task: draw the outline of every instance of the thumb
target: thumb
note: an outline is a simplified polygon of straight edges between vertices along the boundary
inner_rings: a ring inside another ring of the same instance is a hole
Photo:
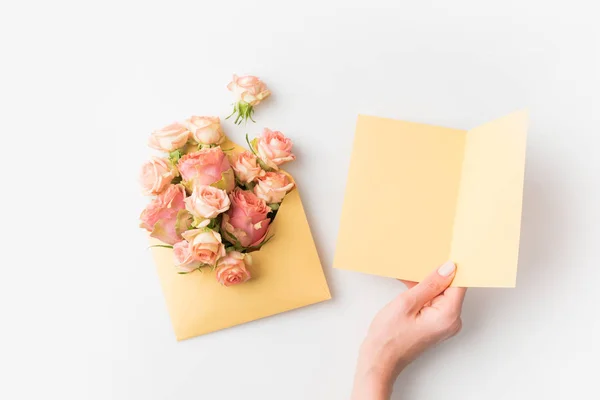
[[[455,275],[456,267],[454,263],[450,261],[448,261],[441,265],[437,270],[433,272],[422,281],[408,291],[406,294],[413,297],[413,301],[410,302],[413,306],[412,312],[417,312],[426,304],[443,292],[451,283]]]

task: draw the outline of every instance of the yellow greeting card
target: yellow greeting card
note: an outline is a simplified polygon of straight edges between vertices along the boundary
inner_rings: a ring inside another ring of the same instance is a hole
[[[408,280],[419,281],[446,260],[453,260],[459,267],[452,286],[473,287],[514,287],[516,282],[528,116],[527,111],[520,111],[467,131],[362,115],[358,118],[333,267]]]

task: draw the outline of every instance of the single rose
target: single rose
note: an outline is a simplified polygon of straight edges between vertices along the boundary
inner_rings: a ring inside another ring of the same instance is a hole
[[[189,241],[183,240],[178,242],[173,245],[173,250],[175,265],[179,268],[184,272],[191,272],[201,266],[201,263],[195,259],[194,255],[191,251]]]
[[[225,154],[220,147],[215,147],[211,148],[207,148],[187,154],[180,159],[178,163],[178,168],[183,180],[192,186],[187,188],[192,192],[193,187],[204,185],[212,185],[228,192],[232,190],[235,186],[235,180],[233,171]]]
[[[193,116],[186,121],[187,128],[192,134],[192,136],[196,142],[206,145],[218,144],[222,143],[225,138],[225,136],[221,126],[219,117],[207,117]]]
[[[264,175],[264,170],[260,166],[255,155],[248,151],[244,151],[234,156],[232,167],[238,180],[243,183],[247,183],[251,182],[256,178],[260,176]]]
[[[163,128],[153,132],[149,140],[149,146],[155,149],[166,152],[171,152],[184,146],[188,140],[190,132],[185,126],[179,123],[174,123]]]
[[[251,256],[248,254],[243,254],[236,251],[231,251],[224,257],[219,260],[216,269],[216,278],[218,282],[225,286],[230,286],[242,283],[247,281],[252,277],[247,267],[251,265]]]
[[[141,221],[140,226],[152,233],[149,235],[169,244],[174,244],[181,240],[181,233],[189,228],[191,221],[189,213],[185,209],[185,188],[181,185],[169,185],[167,189],[154,198],[151,202],[141,214],[140,219]]]
[[[227,87],[235,95],[235,101],[232,114],[226,118],[237,115],[234,123],[239,124],[245,122],[249,119],[253,121],[252,116],[254,112],[254,107],[258,105],[261,101],[268,97],[270,93],[266,86],[259,78],[252,76],[247,76],[239,77],[233,74],[233,80],[229,83]]]
[[[228,210],[230,206],[230,200],[226,192],[226,191],[210,186],[203,185],[194,188],[192,195],[185,200],[187,210],[194,216],[198,218],[211,219]]]
[[[222,232],[226,239],[235,244],[238,243],[243,247],[253,247],[262,243],[266,237],[270,221],[266,216],[271,210],[263,200],[259,198],[252,192],[243,190],[236,187],[230,195],[231,203],[229,211],[223,215],[222,224]]]
[[[189,248],[195,260],[203,264],[211,266],[215,266],[218,259],[226,255],[225,247],[221,240],[221,236],[219,233],[207,228],[188,230],[181,235],[189,242],[190,246]]]
[[[293,144],[292,140],[288,138],[282,133],[278,131],[272,131],[267,128],[266,127],[259,138],[255,140],[256,152],[263,163],[268,167],[277,170],[279,165],[295,159],[295,155],[291,153]]]
[[[242,101],[252,106],[256,106],[263,100],[268,97],[271,93],[266,86],[258,77],[252,76],[244,76],[238,77],[237,75],[233,75],[232,81],[228,84],[227,88],[234,94],[236,103]]]
[[[171,164],[167,159],[156,157],[152,157],[150,161],[146,162],[142,167],[140,175],[140,182],[142,186],[143,193],[146,195],[156,195],[162,192],[171,182],[177,173]]]
[[[294,186],[294,184],[287,175],[281,172],[267,172],[264,176],[257,178],[256,185],[254,188],[254,192],[259,198],[264,200],[267,204],[281,203],[284,197]]]

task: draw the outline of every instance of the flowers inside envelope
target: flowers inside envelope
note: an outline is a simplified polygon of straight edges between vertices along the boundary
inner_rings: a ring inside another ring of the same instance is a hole
[[[214,269],[206,268],[186,274],[178,274],[175,269],[173,253],[173,249],[162,247],[151,247],[168,310],[177,339],[182,340],[330,299],[331,297],[298,190],[296,187],[285,196],[269,229],[270,240],[257,251],[252,251],[252,278],[243,284],[226,287],[217,283]],[[227,140],[219,146],[231,155],[244,150],[232,141]],[[151,238],[151,245],[162,244],[159,240]]]
[[[150,232],[152,252],[177,340],[185,339],[247,322],[329,299],[330,295],[298,190],[292,177],[279,166],[296,158],[292,151],[293,142],[282,133],[265,128],[260,136],[251,141],[246,136],[249,152],[226,137],[219,117],[193,116],[182,123],[176,122],[152,133],[148,145],[163,153],[162,157],[155,156],[143,165],[140,180],[144,194],[152,198],[140,217],[140,226]],[[234,76],[227,87],[235,96],[233,112],[227,119],[236,115],[234,124],[253,122],[254,108],[271,95],[270,89],[256,76]]]

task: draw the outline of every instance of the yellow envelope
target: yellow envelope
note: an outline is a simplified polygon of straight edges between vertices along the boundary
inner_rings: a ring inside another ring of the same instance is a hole
[[[448,260],[454,261],[459,269],[452,285],[466,287],[514,287],[516,282],[528,116],[527,111],[520,111],[468,131],[362,115],[358,118],[333,267],[414,281],[420,281],[437,266]]]
[[[330,299],[331,297],[298,190],[294,189],[284,199],[269,232],[275,236],[258,251],[251,253],[253,264],[251,268],[252,279],[244,284],[228,287],[224,287],[217,283],[214,272],[207,268],[188,274],[180,275],[174,266],[172,249],[153,247],[152,251],[157,267],[160,281],[177,340],[182,340]],[[225,150],[233,148],[237,151],[243,150],[240,146],[228,141],[220,146]],[[159,240],[151,239],[151,244],[161,244]]]

